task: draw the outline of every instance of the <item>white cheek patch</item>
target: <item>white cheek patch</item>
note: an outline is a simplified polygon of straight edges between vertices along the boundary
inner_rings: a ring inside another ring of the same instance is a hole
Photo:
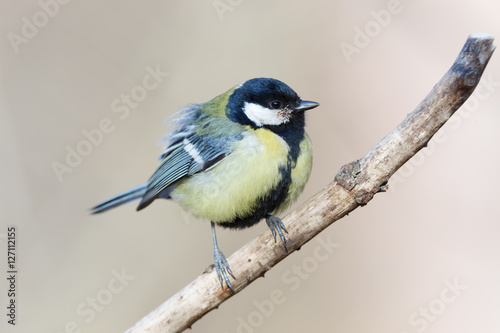
[[[245,114],[256,126],[261,127],[264,125],[279,125],[288,122],[289,117],[278,110],[273,110],[254,103],[245,102],[243,107],[243,111]]]

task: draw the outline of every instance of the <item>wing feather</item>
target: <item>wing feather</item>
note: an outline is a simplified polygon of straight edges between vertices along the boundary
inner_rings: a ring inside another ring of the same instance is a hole
[[[168,198],[173,185],[179,180],[212,167],[232,152],[233,142],[243,139],[241,134],[246,128],[226,118],[212,117],[202,110],[207,104],[194,104],[183,108],[171,122],[176,126],[163,138],[164,148],[160,157],[160,163],[155,171],[146,184],[146,191],[137,209],[143,209],[158,197]]]
[[[231,143],[241,139],[241,135],[234,135],[227,137],[209,138],[211,137],[202,137],[194,133],[192,133],[181,141],[176,141],[173,147],[167,147],[162,154],[163,158],[155,171],[148,181],[145,193],[137,209],[142,209],[149,205],[152,201],[159,197],[168,197],[168,195],[162,195],[163,190],[168,192],[170,186],[171,186],[181,179],[212,167],[226,156],[231,153]]]

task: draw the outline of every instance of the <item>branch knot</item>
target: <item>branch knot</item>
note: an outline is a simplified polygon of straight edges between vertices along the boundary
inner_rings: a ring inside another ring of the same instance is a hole
[[[356,179],[360,172],[361,172],[361,168],[359,160],[357,160],[352,162],[341,167],[341,168],[335,177],[335,181],[336,181],[338,185],[344,188],[348,191],[351,191],[355,186],[357,184]]]

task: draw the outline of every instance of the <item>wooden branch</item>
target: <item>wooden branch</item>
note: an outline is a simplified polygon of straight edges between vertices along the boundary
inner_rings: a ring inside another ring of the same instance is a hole
[[[284,251],[280,242],[275,243],[269,231],[263,233],[233,254],[228,260],[236,279],[231,283],[237,293],[266,272],[287,256],[299,248],[331,224],[341,218],[361,205],[367,204],[377,192],[385,191],[390,177],[406,162],[428,143],[433,136],[473,92],[494,50],[493,37],[486,34],[474,34],[469,37],[452,67],[411,114],[361,159],[344,166],[333,181],[301,207],[287,216],[283,221],[288,230],[287,240],[288,254]],[[228,288],[222,290],[215,271],[209,271],[200,276],[130,328],[127,332],[181,332],[233,295]]]

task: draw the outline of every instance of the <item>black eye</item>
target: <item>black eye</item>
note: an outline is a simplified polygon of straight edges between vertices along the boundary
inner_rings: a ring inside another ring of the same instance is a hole
[[[282,103],[280,101],[276,100],[275,100],[271,102],[270,105],[272,109],[280,109],[282,107]]]

